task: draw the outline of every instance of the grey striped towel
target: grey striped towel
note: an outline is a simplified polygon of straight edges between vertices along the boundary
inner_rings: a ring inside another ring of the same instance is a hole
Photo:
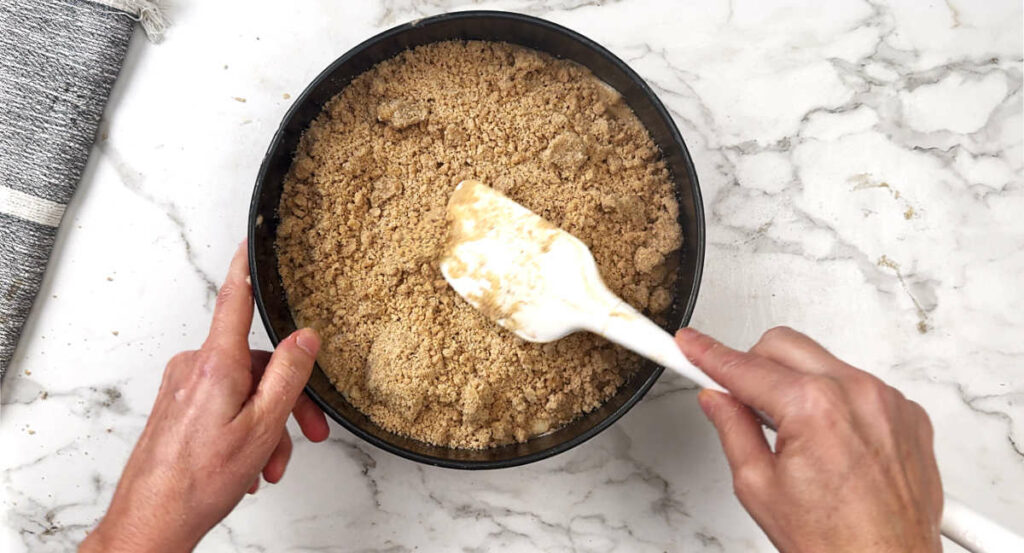
[[[1,0],[0,5],[0,377],[6,372],[22,329],[38,292],[64,211],[75,190],[87,160],[108,95],[122,65],[135,21],[140,21],[152,36],[158,36],[166,23],[152,2],[141,0]]]

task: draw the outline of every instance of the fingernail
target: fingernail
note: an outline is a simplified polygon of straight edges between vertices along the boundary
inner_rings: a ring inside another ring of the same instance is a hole
[[[306,328],[298,331],[296,338],[296,345],[312,357],[316,357],[320,345],[320,341],[315,331],[310,328]]]
[[[697,396],[698,402],[706,417],[710,420],[713,407],[713,391],[708,389],[701,389]]]
[[[690,327],[683,327],[677,331],[676,336],[679,337],[690,338],[699,335],[699,332],[694,329]]]

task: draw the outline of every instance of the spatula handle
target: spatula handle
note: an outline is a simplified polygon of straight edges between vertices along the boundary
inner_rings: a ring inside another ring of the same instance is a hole
[[[947,494],[944,498],[944,506],[941,524],[941,533],[948,538],[973,553],[1007,553],[1024,551],[1024,538],[970,508]]]
[[[688,360],[679,349],[672,336],[650,320],[620,299],[616,298],[617,304],[607,313],[590,320],[587,329],[604,337],[660,365],[676,372],[702,387],[724,392],[726,390]]]
[[[616,306],[602,316],[593,319],[602,322],[596,325],[586,325],[588,329],[685,377],[702,387],[726,393],[726,389],[689,361],[681,351],[672,336],[622,300],[616,297],[616,302],[609,302]],[[778,428],[769,416],[757,409],[753,409],[765,426],[774,430]]]

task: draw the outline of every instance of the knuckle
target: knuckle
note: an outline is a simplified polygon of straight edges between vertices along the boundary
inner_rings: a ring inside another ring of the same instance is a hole
[[[189,369],[192,365],[195,351],[183,351],[174,355],[168,362],[165,369],[161,383],[161,388],[164,388],[180,381],[183,375],[187,374]]]
[[[276,412],[271,409],[261,413],[259,417],[256,421],[251,433],[250,442],[258,447],[259,449],[272,451],[277,448],[282,439],[281,435],[284,421],[279,420]]]
[[[198,351],[194,357],[193,361],[197,374],[204,377],[209,376],[214,373],[214,369],[221,363],[221,355],[214,349],[203,349]]]
[[[852,390],[866,390],[873,387],[883,386],[884,384],[881,380],[869,373],[860,370],[850,375],[847,380]]]
[[[240,291],[235,283],[229,282],[225,282],[220,288],[217,295],[216,302],[217,306],[222,306],[232,300]]]
[[[775,326],[763,333],[758,343],[768,344],[782,342],[786,341],[798,333],[788,326]]]
[[[292,382],[299,378],[302,372],[301,369],[300,360],[293,356],[287,355],[282,356],[277,366],[277,371],[285,382]]]
[[[901,391],[891,386],[884,386],[878,393],[878,397],[877,401],[880,402],[879,408],[880,407],[888,411],[898,412],[900,405],[908,402],[908,401]]]
[[[752,361],[753,357],[752,355],[745,353],[732,351],[722,352],[721,362],[720,365],[721,371],[726,373],[742,371]]]
[[[880,413],[889,411],[904,399],[899,391],[887,385],[879,379],[870,374],[864,373],[853,380],[849,385],[852,397],[859,407],[875,413]]]
[[[238,296],[244,296],[251,293],[248,286],[235,282],[228,281],[220,286],[220,290],[217,291],[217,306],[220,307],[232,301]]]
[[[710,337],[705,335],[700,335],[697,339],[694,346],[694,356],[699,359],[706,360],[713,351],[721,345],[717,341]]]
[[[911,400],[907,400],[907,404],[911,410],[912,414],[926,423],[930,426],[931,424],[930,418],[927,412],[918,402]]]
[[[228,380],[239,385],[247,385],[251,375],[250,370],[245,370],[250,366],[247,352],[244,358],[234,353],[225,351],[219,348],[213,347],[200,349],[194,354],[192,362],[195,377],[201,379]]]
[[[174,371],[175,372],[181,370],[182,367],[186,367],[190,365],[195,354],[195,351],[183,351],[172,356],[167,365],[167,371],[170,372]]]
[[[835,381],[828,377],[813,375],[809,375],[802,378],[799,384],[800,404],[801,409],[804,413],[819,416],[835,412],[837,407],[843,405],[843,397],[841,389]]]
[[[741,464],[735,470],[733,476],[733,487],[735,495],[741,499],[755,497],[764,490],[768,481],[767,474],[757,466],[749,464]]]
[[[274,447],[280,439],[280,429],[269,421],[267,416],[263,416],[255,427],[254,438],[255,442],[261,444],[265,447]]]
[[[921,405],[914,401],[908,400],[912,412],[918,423],[918,425],[925,437],[930,441],[934,436],[934,429],[933,424],[926,410]]]
[[[242,366],[250,366],[252,359],[249,350],[245,349],[240,350],[230,347],[215,345],[200,350],[204,362],[220,367],[225,366],[229,367]]]

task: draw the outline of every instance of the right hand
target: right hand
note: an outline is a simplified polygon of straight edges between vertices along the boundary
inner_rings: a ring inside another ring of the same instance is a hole
[[[733,475],[734,488],[737,498],[782,553],[832,552],[921,553],[941,552],[939,526],[944,498],[933,450],[933,429],[923,408],[877,378],[839,360],[807,336],[782,326],[767,332],[749,352],[735,351],[692,329],[683,329],[675,336],[682,352],[696,365],[731,392],[732,396],[706,389],[697,395],[700,405],[717,430]],[[761,410],[775,421],[778,427],[774,452],[769,445],[756,416],[747,405]]]

